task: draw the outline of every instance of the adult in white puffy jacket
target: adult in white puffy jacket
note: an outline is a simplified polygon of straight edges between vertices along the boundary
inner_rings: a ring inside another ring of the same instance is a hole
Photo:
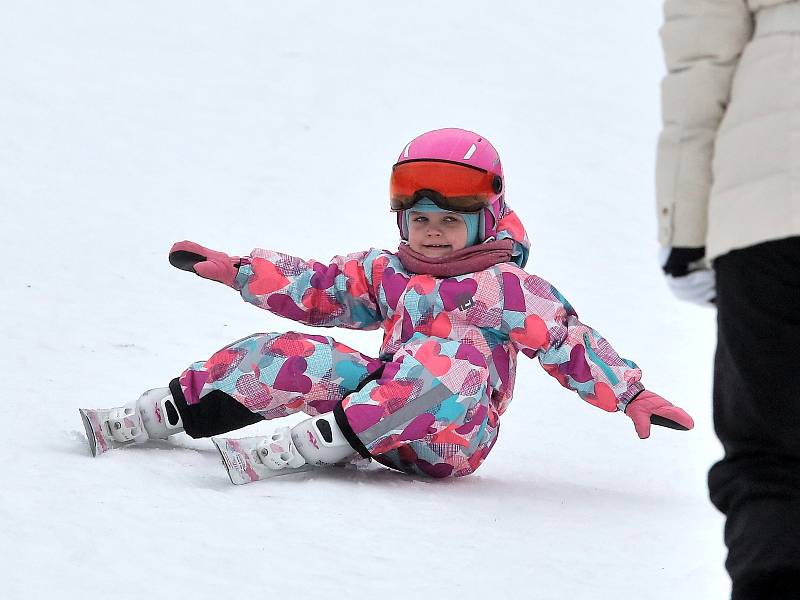
[[[718,312],[718,339],[714,377],[714,420],[726,455],[709,472],[710,499],[726,516],[725,540],[729,551],[726,565],[732,579],[734,600],[800,597],[800,352],[800,149],[800,2],[781,0],[666,0],[662,38],[668,71],[662,86],[663,130],[659,140],[657,163],[657,208],[663,268],[671,288],[680,298],[716,305]]]

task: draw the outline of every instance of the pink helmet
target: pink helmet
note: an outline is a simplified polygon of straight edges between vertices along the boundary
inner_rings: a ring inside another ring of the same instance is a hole
[[[480,169],[494,176],[492,184],[493,192],[486,207],[481,210],[480,226],[478,244],[496,235],[496,226],[504,211],[504,197],[505,185],[501,163],[498,153],[489,141],[479,134],[466,130],[455,128],[446,128],[426,132],[415,138],[404,147],[395,166],[408,162],[425,161],[454,163]],[[398,225],[403,239],[407,239],[402,213],[398,213]]]

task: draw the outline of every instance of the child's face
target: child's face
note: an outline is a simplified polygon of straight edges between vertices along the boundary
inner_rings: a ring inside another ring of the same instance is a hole
[[[412,211],[409,217],[408,243],[412,250],[431,258],[438,258],[446,256],[466,246],[468,233],[466,224],[461,214],[450,212],[424,212]]]

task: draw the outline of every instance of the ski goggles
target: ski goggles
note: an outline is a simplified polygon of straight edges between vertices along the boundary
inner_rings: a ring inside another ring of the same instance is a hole
[[[393,165],[390,183],[390,206],[392,211],[402,211],[410,208],[422,198],[429,198],[441,209],[456,212],[477,212],[489,205],[493,197],[502,192],[502,178],[483,169],[449,161],[424,159],[401,162]]]

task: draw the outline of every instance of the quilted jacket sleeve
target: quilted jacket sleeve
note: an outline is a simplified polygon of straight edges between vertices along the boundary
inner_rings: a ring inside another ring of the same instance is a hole
[[[506,272],[503,276],[504,304],[502,328],[518,351],[530,357],[536,357],[546,371],[565,387],[578,393],[583,400],[610,412],[624,409],[637,393],[645,389],[640,382],[641,372],[636,364],[619,356],[607,341],[594,329],[580,321],[576,313],[567,300],[548,282],[534,275],[519,276],[515,273]]]
[[[663,128],[658,141],[656,168],[656,193],[660,243],[665,246],[692,247],[705,246],[707,223],[707,206],[712,179],[711,166],[716,133],[729,101],[732,79],[742,51],[752,34],[752,16],[745,0],[666,0],[664,7],[665,21],[660,31],[667,70],[661,88]]]
[[[372,288],[370,266],[376,251],[362,252],[335,257],[328,263],[303,259],[269,250],[255,249],[243,260],[237,279],[244,300],[276,314],[308,325],[330,327],[337,326],[356,329],[377,329],[382,321],[381,313]]]

